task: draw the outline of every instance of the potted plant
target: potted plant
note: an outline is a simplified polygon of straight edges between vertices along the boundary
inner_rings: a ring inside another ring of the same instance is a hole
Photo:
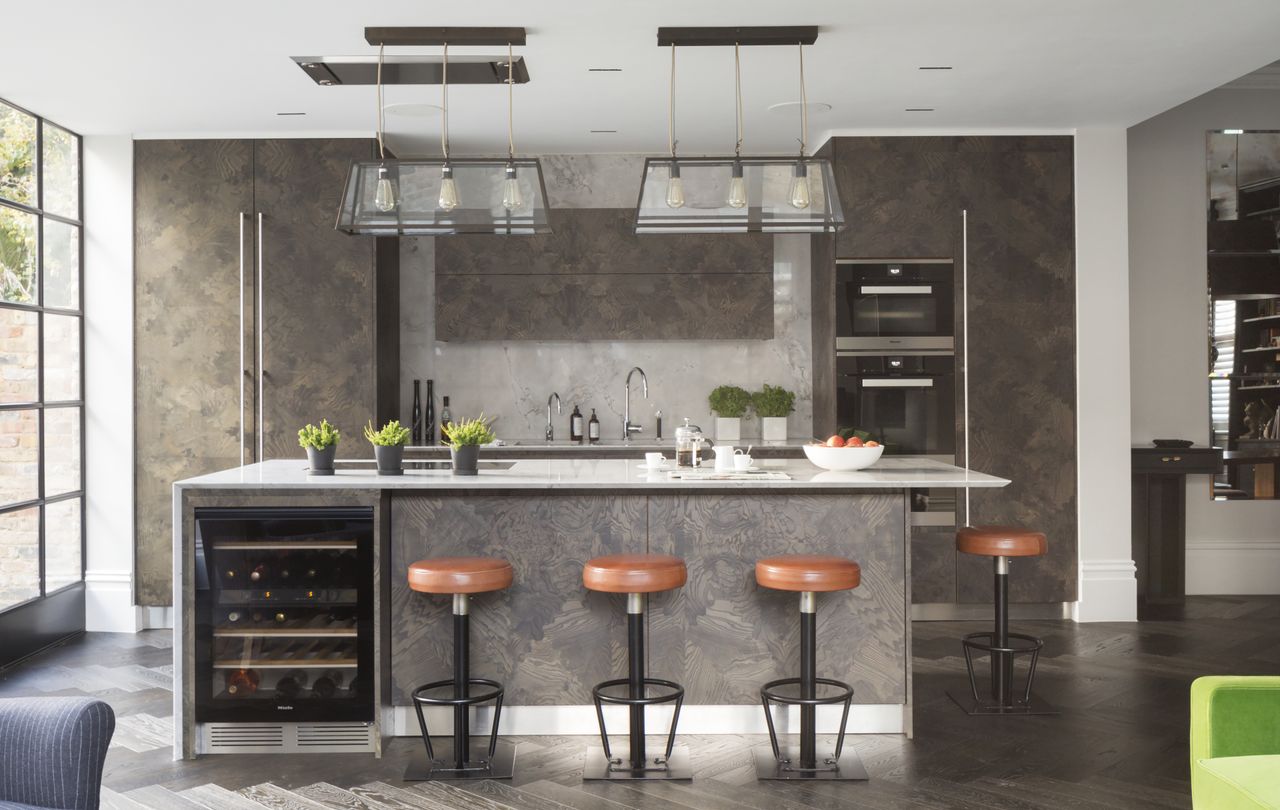
[[[451,421],[444,425],[442,429],[450,442],[453,475],[478,475],[478,453],[480,446],[495,441],[496,437],[491,428],[494,419],[481,413],[479,417],[472,419],[462,419],[456,422]]]
[[[397,419],[386,423],[380,430],[374,431],[371,419],[364,429],[364,436],[374,447],[378,475],[403,475],[403,451],[411,433],[410,429],[401,426]]]
[[[756,413],[761,417],[762,429],[762,439],[766,441],[785,441],[787,437],[787,417],[794,409],[795,394],[779,386],[772,386],[766,383],[761,390],[752,394],[752,404]]]
[[[299,443],[307,452],[308,460],[308,473],[314,475],[333,475],[336,452],[340,437],[340,431],[328,423],[327,419],[323,419],[319,428],[309,423],[298,431]]]
[[[715,439],[720,442],[736,442],[741,438],[740,422],[751,404],[751,394],[741,387],[730,385],[721,385],[713,390],[708,397],[710,408],[716,415]]]

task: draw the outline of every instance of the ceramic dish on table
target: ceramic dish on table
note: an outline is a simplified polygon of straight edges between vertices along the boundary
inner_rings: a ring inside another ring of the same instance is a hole
[[[804,445],[803,449],[810,462],[823,469],[838,471],[848,471],[866,468],[877,462],[884,450],[882,445],[871,447],[834,447],[814,445]]]

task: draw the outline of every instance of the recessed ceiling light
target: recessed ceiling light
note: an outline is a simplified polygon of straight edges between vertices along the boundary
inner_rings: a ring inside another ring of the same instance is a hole
[[[588,68],[588,72],[620,72],[623,70],[620,68]]]
[[[399,103],[386,105],[383,112],[389,116],[412,118],[429,118],[439,116],[443,109],[438,105],[427,103],[413,102],[411,103]]]
[[[905,111],[908,112],[932,112],[936,110],[933,108],[906,108]]]
[[[802,106],[802,102],[798,101],[790,101],[773,104],[769,106],[768,110],[774,112],[795,112]],[[832,105],[824,102],[809,102],[807,106],[809,114],[819,114],[827,112],[832,109]]]
[[[922,70],[953,70],[952,66],[921,66],[917,69]]]
[[[1241,129],[1224,129],[1221,133],[1228,135],[1240,135],[1244,134],[1245,130]]]
[[[304,112],[277,112],[276,115],[279,116],[304,116],[308,113]]]
[[[588,132],[594,134],[613,134],[618,131],[615,129],[593,129]]]

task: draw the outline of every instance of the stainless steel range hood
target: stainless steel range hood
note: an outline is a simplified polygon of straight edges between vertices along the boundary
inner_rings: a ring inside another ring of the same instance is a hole
[[[323,86],[356,85],[375,86],[377,79],[377,57],[366,56],[299,56],[291,57],[312,80]],[[443,58],[439,56],[418,56],[386,55],[383,61],[382,84],[387,85],[439,85],[442,81]],[[498,56],[449,56],[449,84],[505,84],[508,80],[507,58],[505,54]],[[529,77],[524,58],[518,56],[514,58],[513,83],[528,83]]]

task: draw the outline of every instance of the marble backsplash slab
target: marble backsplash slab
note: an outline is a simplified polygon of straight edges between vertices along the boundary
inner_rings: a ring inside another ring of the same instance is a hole
[[[497,432],[506,440],[543,438],[549,394],[559,392],[565,411],[553,417],[558,440],[569,436],[569,415],[576,403],[587,419],[595,408],[606,440],[622,438],[624,379],[631,366],[643,367],[649,379],[649,399],[643,398],[637,375],[632,388],[632,420],[644,426],[640,437],[653,438],[656,411],[663,412],[663,436],[668,438],[686,415],[712,435],[715,425],[706,398],[717,384],[736,384],[755,391],[765,382],[795,390],[797,397],[788,432],[795,437],[812,432],[812,370],[810,284],[810,238],[806,235],[774,236],[774,338],[762,340],[436,341],[434,246],[432,237],[407,237],[401,239],[401,357],[402,421],[409,421],[413,379],[434,379],[437,397],[448,395],[454,418],[484,413],[498,417]],[[567,207],[628,207],[633,204],[644,158],[630,155],[543,156],[545,179],[552,204]],[[750,416],[742,424],[743,439],[760,437],[760,420]]]

